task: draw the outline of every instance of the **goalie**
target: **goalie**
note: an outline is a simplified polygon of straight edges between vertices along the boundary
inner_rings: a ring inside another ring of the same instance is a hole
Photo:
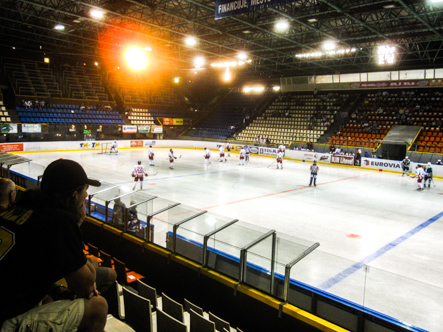
[[[138,161],[138,165],[134,166],[132,173],[132,177],[134,177],[134,185],[132,189],[133,190],[135,190],[137,182],[140,180],[140,190],[142,190],[143,186],[143,184],[144,176],[148,177],[148,174],[144,166],[142,164],[141,166],[141,161]]]

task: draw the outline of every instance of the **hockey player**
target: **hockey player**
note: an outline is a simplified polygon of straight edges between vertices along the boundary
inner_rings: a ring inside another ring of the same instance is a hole
[[[432,181],[433,176],[433,172],[431,164],[431,162],[428,162],[424,169],[425,174],[424,181],[424,188],[426,188],[426,183],[429,179],[428,186],[429,189]]]
[[[246,153],[246,151],[244,147],[242,147],[241,151],[240,149],[239,161],[239,165],[244,165],[245,161]]]
[[[249,162],[250,151],[250,147],[247,145],[244,147],[245,151],[245,161]]]
[[[111,154],[114,149],[114,151],[117,155],[118,153],[118,145],[115,139],[110,148],[110,150],[109,154]]]
[[[426,173],[425,172],[421,165],[417,165],[416,172],[416,173],[413,177],[413,178],[417,177],[417,182],[418,186],[417,190],[419,191],[423,191],[424,189],[424,178]]]
[[[402,177],[403,177],[406,172],[407,177],[408,176],[409,176],[408,174],[410,166],[410,161],[408,156],[406,156],[405,159],[402,160],[401,164],[403,172]]]
[[[168,155],[170,163],[170,167],[169,167],[172,171],[174,168],[174,160],[177,159],[174,155],[173,150],[172,148],[171,148]]]
[[[228,153],[228,157],[230,157],[230,152],[232,148],[232,146],[230,142],[229,141],[226,145],[226,148]]]
[[[283,169],[282,164],[283,156],[283,152],[279,149],[278,151],[276,161],[277,159],[277,167],[275,168],[279,169],[279,164],[282,170]]]
[[[150,145],[149,148],[148,152],[149,158],[149,164],[150,162],[149,166],[154,166],[154,155],[152,145]]]
[[[285,150],[286,148],[284,144],[283,143],[277,148],[282,151],[283,155],[284,158],[285,155]]]
[[[319,166],[317,164],[315,160],[312,165],[310,167],[310,181],[309,186],[313,185],[312,184],[313,181],[314,183],[314,187],[316,187],[316,183],[317,175],[319,170]]]
[[[436,164],[438,165],[442,165],[443,164],[441,160],[437,160]]]
[[[206,164],[210,164],[212,163],[210,159],[211,154],[208,148],[204,148],[205,152],[204,156],[205,160],[205,166]]]
[[[146,170],[142,164],[141,166],[141,161],[138,161],[138,165],[134,166],[132,173],[132,177],[134,177],[134,185],[132,189],[133,190],[135,190],[137,182],[140,180],[140,191],[143,187],[144,174],[147,178],[148,174]]]
[[[224,149],[224,145],[222,144],[219,149],[220,155],[219,161],[221,162],[225,161],[225,162],[227,161],[225,156]]]

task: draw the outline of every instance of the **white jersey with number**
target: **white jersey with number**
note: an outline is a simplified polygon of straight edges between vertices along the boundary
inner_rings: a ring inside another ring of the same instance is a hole
[[[146,170],[143,165],[138,165],[134,166],[132,174],[136,177],[142,177],[147,173]]]
[[[280,145],[279,148],[283,153],[285,150],[285,146],[284,145]]]
[[[152,157],[153,152],[153,148],[151,146],[148,151],[149,157]]]
[[[174,159],[174,156],[173,152],[169,152],[168,157],[169,155],[169,159]]]
[[[232,146],[229,142],[228,144],[227,142],[226,147],[228,151],[232,149]]]
[[[224,149],[223,145],[221,146],[220,146],[219,150],[220,154],[224,154]]]
[[[245,149],[243,147],[240,151],[240,158],[243,159],[245,157],[246,153]]]
[[[206,149],[205,152],[205,158],[209,159],[211,155],[209,149]]]
[[[117,148],[117,142],[113,142],[111,146],[111,150],[112,148],[115,149]]]
[[[280,160],[282,160],[283,156],[283,154],[280,150],[277,154],[277,158],[278,162]]]

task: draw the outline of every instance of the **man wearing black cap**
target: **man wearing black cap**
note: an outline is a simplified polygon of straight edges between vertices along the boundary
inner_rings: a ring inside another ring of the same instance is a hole
[[[0,326],[6,331],[36,331],[40,330],[65,331],[103,331],[106,322],[107,308],[106,300],[98,294],[95,284],[95,268],[86,258],[83,252],[83,243],[79,227],[85,218],[85,201],[89,185],[100,186],[100,182],[88,178],[81,165],[71,160],[60,159],[51,163],[44,172],[40,190],[32,189],[25,192],[20,202],[0,214],[0,266],[2,282],[0,284]],[[60,289],[53,287],[63,277],[67,282],[69,290],[60,297]]]

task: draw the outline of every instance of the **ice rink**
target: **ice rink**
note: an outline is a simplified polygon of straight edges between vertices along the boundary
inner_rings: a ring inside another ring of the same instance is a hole
[[[143,192],[269,229],[277,229],[278,235],[303,239],[311,243],[319,242],[320,246],[316,251],[317,266],[310,270],[309,284],[414,325],[432,331],[443,331],[443,252],[441,248],[443,207],[443,181],[436,178],[432,187],[418,193],[416,180],[398,173],[380,172],[351,167],[335,166],[321,163],[316,187],[308,187],[310,162],[283,160],[284,170],[275,169],[274,158],[251,156],[251,160],[244,166],[238,165],[238,154],[231,154],[227,162],[218,162],[218,151],[212,151],[212,165],[204,165],[203,150],[185,149],[173,149],[177,158],[174,171],[169,169],[168,149],[156,148],[155,153],[155,167],[149,167],[148,149],[120,149],[118,155],[99,154],[91,151],[32,153],[21,154],[36,163],[45,166],[57,158],[73,159],[83,165],[89,177],[126,187],[129,191],[134,183],[130,173],[139,159],[151,174],[158,171],[157,175],[148,177],[144,183]],[[24,164],[11,167],[13,171],[20,172],[21,167],[29,167]],[[297,269],[303,269],[303,264]]]

